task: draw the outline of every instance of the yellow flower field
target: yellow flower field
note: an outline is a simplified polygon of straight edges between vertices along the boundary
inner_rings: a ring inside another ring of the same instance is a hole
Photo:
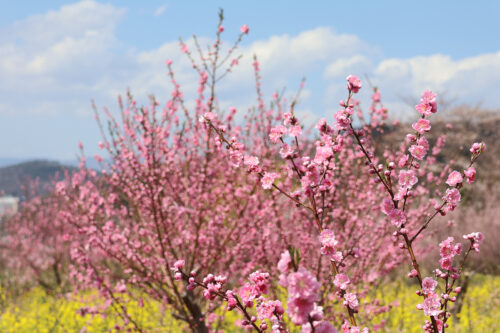
[[[104,332],[113,331],[115,324],[123,324],[122,319],[113,315],[113,309],[108,309],[106,316],[88,314],[83,316],[76,313],[79,309],[90,304],[99,304],[100,300],[95,294],[90,293],[60,297],[49,295],[40,288],[34,288],[9,305],[4,292],[0,303],[7,304],[0,316],[0,333],[22,333],[27,332],[47,333],[70,332]],[[500,332],[500,294],[500,277],[476,274],[472,278],[468,288],[461,312],[447,332]],[[424,318],[423,313],[415,308],[415,304],[421,302],[421,298],[415,295],[413,287],[407,286],[405,281],[399,281],[387,284],[379,288],[373,296],[387,303],[399,300],[399,306],[384,314],[380,315],[374,320],[375,325],[383,320],[387,323],[382,332],[422,332],[420,327]],[[126,305],[131,315],[138,324],[148,332],[184,332],[183,324],[173,319],[168,310],[156,301],[146,301],[144,307],[140,307],[138,302],[130,300]],[[232,313],[227,313],[227,322],[233,322],[239,317]],[[240,330],[236,329],[230,330],[235,332]],[[298,327],[293,331],[299,331]],[[222,330],[228,331],[227,327]]]

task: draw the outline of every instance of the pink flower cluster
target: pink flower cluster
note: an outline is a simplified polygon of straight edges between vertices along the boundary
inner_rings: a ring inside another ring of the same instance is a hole
[[[480,232],[475,232],[463,236],[463,238],[468,240],[471,241],[472,247],[475,250],[473,251],[479,252],[479,246],[483,240],[484,239],[484,235]]]
[[[354,93],[358,93],[362,86],[361,80],[356,76],[353,75],[349,75],[346,79],[348,83],[347,88],[348,86],[348,90],[353,92]]]
[[[345,321],[341,328],[342,328],[342,333],[368,333],[369,331],[369,329],[367,327],[361,328],[357,326],[352,326],[348,323],[350,322]]]
[[[351,118],[349,118],[353,115],[354,111],[351,107],[346,107],[342,109],[341,109],[335,113],[334,117],[335,119],[335,126],[340,130],[344,130],[348,129],[351,123]]]
[[[463,179],[462,174],[459,172],[454,170],[454,171],[451,172],[448,177],[446,183],[447,184],[452,187],[456,186],[462,183]]]
[[[399,174],[399,185],[404,189],[411,189],[418,181],[418,179],[416,175],[414,170],[401,170]]]
[[[422,293],[426,295],[434,292],[438,284],[439,283],[435,280],[429,277],[427,277],[423,279],[422,284]]]
[[[419,160],[423,160],[426,155],[429,148],[428,142],[423,136],[425,132],[429,132],[431,128],[430,121],[424,118],[437,111],[436,95],[430,91],[426,91],[422,96],[420,103],[416,107],[417,111],[422,114],[422,118],[413,124],[412,125],[413,129],[417,132],[417,136],[410,134],[408,137],[409,141],[414,143],[416,143],[409,147],[409,151],[413,158]]]
[[[227,277],[223,276],[214,276],[213,274],[209,274],[203,279],[203,283],[206,287],[206,288],[203,292],[203,297],[208,300],[213,300],[221,293],[223,285],[227,282]]]
[[[327,321],[324,321],[323,318],[324,314],[323,313],[323,308],[314,304],[314,309],[310,312],[309,317],[309,323],[304,324],[301,329],[301,333],[335,333],[339,332]]]
[[[294,324],[299,325],[307,324],[309,315],[314,309],[315,302],[319,300],[318,295],[320,285],[314,276],[309,271],[302,267],[299,267],[298,271],[290,273],[287,278],[288,292],[288,300],[287,302],[288,308],[287,312]]]
[[[432,113],[436,113],[437,109],[436,94],[430,91],[426,91],[422,96],[420,102],[416,107],[416,110],[424,116],[428,116]]]
[[[243,304],[247,307],[252,307],[254,300],[262,295],[267,293],[268,289],[269,278],[269,274],[265,272],[255,271],[257,272],[252,273],[249,278],[250,282],[248,282],[241,287],[239,294],[242,300]]]
[[[389,198],[383,200],[381,207],[381,211],[389,217],[393,225],[397,227],[401,227],[406,221],[406,216],[402,210],[395,208],[393,200]],[[408,185],[414,182],[416,183],[416,176],[414,180],[410,173],[408,178],[408,173],[404,173],[403,176],[402,183]],[[401,173],[400,175],[400,181],[401,179]],[[400,171],[403,172],[404,170]]]
[[[279,125],[278,126],[271,128],[271,130],[269,136],[270,140],[274,143],[277,143],[282,137],[284,135],[287,133],[287,129],[285,126]]]
[[[273,300],[269,301],[263,301],[257,305],[257,315],[260,320],[271,319],[272,319],[274,315],[282,315],[284,314],[284,310],[282,305],[280,301],[278,300]]]
[[[470,151],[473,155],[474,156],[478,156],[483,152],[485,148],[485,144],[482,142],[480,143],[474,143],[470,149]]]
[[[448,210],[453,211],[457,206],[461,199],[460,191],[456,188],[451,188],[446,190],[445,197],[444,195],[443,199],[447,204]]]
[[[261,180],[262,185],[263,189],[271,189],[275,180],[275,179],[279,178],[279,174],[274,172],[265,172]]]
[[[340,262],[343,258],[342,251],[337,251],[337,247],[338,242],[333,231],[329,229],[324,229],[319,236],[319,240],[321,244],[321,254],[327,256],[332,261],[336,262]]]
[[[449,270],[453,270],[452,262],[454,257],[462,252],[462,245],[459,243],[453,244],[454,240],[453,236],[446,239],[439,244],[440,248],[440,254],[441,258],[439,262],[442,269]]]
[[[423,303],[421,303],[417,305],[417,309],[422,310],[423,310],[425,315],[428,316],[438,316],[441,311],[441,303],[439,295],[433,292],[429,292],[426,296]]]
[[[336,287],[342,290],[346,290],[349,284],[350,284],[350,280],[348,276],[347,275],[343,273],[340,273],[335,275],[334,282],[333,282]]]

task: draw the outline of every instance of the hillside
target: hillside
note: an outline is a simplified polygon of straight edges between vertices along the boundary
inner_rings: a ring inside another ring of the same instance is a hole
[[[72,171],[77,169],[73,167],[63,165],[59,162],[44,160],[34,160],[0,168],[0,193],[7,195],[11,195],[22,198],[25,197],[25,191],[24,189],[30,180],[39,180],[40,190],[42,191],[50,184],[52,180],[63,175],[64,170]]]

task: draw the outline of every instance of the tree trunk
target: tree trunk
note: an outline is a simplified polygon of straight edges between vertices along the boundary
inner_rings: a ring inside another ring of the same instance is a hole
[[[194,333],[208,333],[208,329],[206,325],[204,317],[198,304],[193,300],[192,293],[186,293],[181,296],[191,316],[190,320]]]

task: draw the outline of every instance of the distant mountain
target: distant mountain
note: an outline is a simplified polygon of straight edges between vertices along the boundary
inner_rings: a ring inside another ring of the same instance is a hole
[[[6,166],[13,165],[28,161],[28,160],[32,160],[34,159],[22,158],[0,158],[0,167],[4,167]]]
[[[72,172],[76,170],[76,168],[72,166],[67,166],[55,161],[43,160],[34,160],[6,166],[0,168],[0,192],[6,195],[10,195],[22,198],[25,196],[25,186],[32,180],[38,179],[40,185],[39,189],[43,192],[53,179],[55,179],[58,174],[60,179],[63,175],[65,170]]]

